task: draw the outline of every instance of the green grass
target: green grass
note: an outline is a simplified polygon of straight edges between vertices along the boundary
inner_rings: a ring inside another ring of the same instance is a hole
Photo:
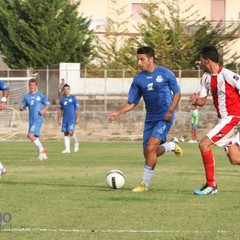
[[[151,191],[144,193],[134,193],[129,191],[140,183],[143,171],[143,160],[141,142],[81,143],[79,153],[61,154],[64,142],[45,142],[49,157],[49,161],[43,162],[36,160],[37,153],[33,145],[29,142],[0,142],[1,152],[0,160],[8,170],[8,174],[0,180],[0,213],[10,213],[12,217],[11,223],[1,222],[2,231],[0,235],[0,239],[40,240],[51,239],[91,239],[95,240],[104,239],[144,240],[159,239],[187,239],[192,240],[211,239],[239,239],[240,233],[239,223],[240,203],[240,168],[229,164],[223,149],[215,147],[216,171],[219,194],[201,197],[192,194],[192,190],[201,186],[205,179],[202,163],[197,145],[185,143],[181,145],[184,151],[184,157],[178,158],[171,152],[160,158],[151,185]],[[107,187],[105,183],[105,176],[108,171],[113,169],[120,169],[126,176],[126,184],[122,189],[114,190]]]

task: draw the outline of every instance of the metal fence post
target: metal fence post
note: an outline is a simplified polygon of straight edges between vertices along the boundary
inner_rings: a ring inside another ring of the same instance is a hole
[[[105,83],[104,90],[104,110],[106,113],[107,109],[107,68],[105,68],[104,71],[104,85]]]

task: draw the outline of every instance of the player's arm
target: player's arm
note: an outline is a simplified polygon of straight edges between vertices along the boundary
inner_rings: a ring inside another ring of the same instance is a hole
[[[196,92],[192,94],[189,99],[193,102],[197,104],[199,106],[204,106],[206,102],[207,99],[207,95],[206,97],[200,97],[200,92]]]
[[[109,120],[113,120],[120,116],[121,115],[126,113],[127,112],[131,111],[137,104],[133,103],[127,103],[124,105],[119,109],[115,112],[110,113],[109,116]]]
[[[62,116],[62,112],[63,110],[61,106],[58,110],[58,125],[61,125]]]
[[[21,111],[24,111],[27,105],[27,102],[26,97],[25,95],[19,107],[20,112]]]
[[[181,97],[181,93],[180,92],[173,95],[173,99],[172,103],[167,112],[164,118],[166,121],[170,121],[172,118],[172,113],[175,109]]]
[[[45,105],[44,108],[43,108],[38,112],[42,115],[44,115],[47,110],[49,106],[50,105]]]
[[[76,124],[79,124],[80,120],[80,108],[77,108],[76,113]]]
[[[11,91],[7,90],[4,90],[2,96],[0,103],[0,110],[2,110],[5,106],[7,102],[7,97],[8,99],[9,93]]]

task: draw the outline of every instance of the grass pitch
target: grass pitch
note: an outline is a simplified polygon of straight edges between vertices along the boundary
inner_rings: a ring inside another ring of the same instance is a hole
[[[37,153],[32,143],[28,142],[0,142],[1,150],[0,160],[8,170],[8,175],[2,177],[0,181],[0,220],[1,228],[0,235],[1,239],[39,240],[44,239],[84,239],[103,240],[154,239],[197,239],[239,239],[240,233],[239,223],[240,203],[240,168],[229,164],[223,149],[215,147],[216,172],[219,194],[200,197],[192,194],[192,190],[201,186],[205,181],[204,171],[197,144],[181,144],[185,155],[181,158],[177,158],[173,153],[169,153],[159,158],[155,173],[152,180],[150,192],[134,193],[129,191],[141,182],[143,170],[143,160],[141,142],[97,143],[80,143],[79,153],[61,154],[64,142],[43,142],[48,151],[49,160],[45,162],[37,161]],[[108,171],[113,169],[120,169],[126,176],[126,185],[121,189],[113,190],[105,185],[105,176]]]

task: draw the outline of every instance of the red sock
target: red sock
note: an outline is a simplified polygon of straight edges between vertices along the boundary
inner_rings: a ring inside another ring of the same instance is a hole
[[[203,163],[205,168],[206,180],[208,185],[212,187],[216,187],[215,176],[215,160],[214,158],[211,150],[208,150],[210,151],[200,153],[202,154]]]

